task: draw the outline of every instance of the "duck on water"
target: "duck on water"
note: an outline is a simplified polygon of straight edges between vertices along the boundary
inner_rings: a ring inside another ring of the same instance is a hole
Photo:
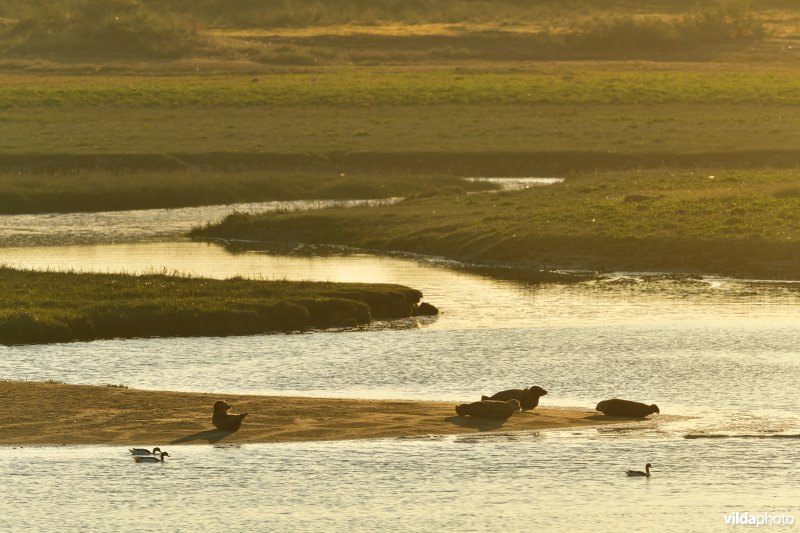
[[[140,463],[164,463],[164,457],[168,457],[170,455],[166,452],[159,452],[159,458],[152,456],[134,456],[135,462]]]
[[[626,472],[627,476],[632,477],[651,477],[650,470],[652,466],[649,462],[646,465],[645,472],[641,471],[633,470],[627,470]]]
[[[130,453],[135,456],[143,456],[156,455],[162,450],[158,447],[154,447],[152,451],[144,448],[133,448],[129,449]]]

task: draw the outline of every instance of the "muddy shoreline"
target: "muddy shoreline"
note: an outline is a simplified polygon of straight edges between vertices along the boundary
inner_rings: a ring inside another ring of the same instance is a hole
[[[603,416],[593,410],[574,408],[567,409],[542,407],[517,413],[505,422],[456,416],[453,402],[267,396],[139,390],[115,386],[77,385],[47,382],[1,381],[0,391],[3,407],[0,411],[0,445],[70,445],[113,444],[150,447],[181,444],[258,443],[365,439],[541,430],[563,428],[593,427],[620,422],[650,424],[647,420],[633,421]],[[249,412],[241,428],[238,432],[218,431],[210,422],[213,402],[223,399],[233,406],[232,412]]]

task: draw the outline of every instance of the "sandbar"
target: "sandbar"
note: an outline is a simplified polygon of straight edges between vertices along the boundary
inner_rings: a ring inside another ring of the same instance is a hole
[[[56,382],[0,381],[0,445],[63,445],[110,444],[155,446],[168,444],[263,443],[384,438],[498,432],[509,432],[595,426],[620,422],[620,418],[606,417],[592,410],[538,407],[531,411],[519,412],[504,422],[456,416],[454,409],[456,402],[327,398],[179,392],[132,389],[118,386],[64,384]],[[249,412],[239,432],[217,431],[210,422],[212,404],[221,399],[233,405],[231,412]]]

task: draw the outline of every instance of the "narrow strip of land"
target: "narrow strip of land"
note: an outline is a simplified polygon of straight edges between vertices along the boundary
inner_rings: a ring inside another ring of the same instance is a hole
[[[0,344],[27,344],[111,338],[242,335],[282,331],[298,331],[313,328],[347,327],[370,323],[374,319],[406,318],[413,315],[422,292],[401,285],[263,280],[235,278],[220,280],[161,274],[141,275],[26,271],[0,267]]]
[[[595,426],[621,421],[588,410],[540,408],[516,414],[504,422],[456,416],[453,402],[347,399],[215,394],[137,390],[112,386],[69,385],[59,383],[0,381],[0,445],[107,444],[161,446],[168,444],[255,443],[313,441],[475,433],[491,431],[516,431]],[[224,400],[233,406],[232,412],[249,412],[242,428],[234,433],[216,430],[210,422],[212,406],[216,400]]]

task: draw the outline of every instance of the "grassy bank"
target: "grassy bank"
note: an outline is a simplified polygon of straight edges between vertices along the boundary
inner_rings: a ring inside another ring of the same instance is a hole
[[[251,280],[241,279],[217,280],[168,275],[141,275],[37,272],[0,268],[0,344],[19,344],[79,341],[107,338],[127,338],[157,336],[225,336],[366,324],[372,320],[409,317],[422,296],[419,291],[398,285],[347,284]]]
[[[800,172],[796,169],[781,171],[682,170],[669,169],[579,174],[572,175],[562,184],[516,192],[411,199],[393,206],[363,209],[230,216],[221,223],[193,231],[194,239],[224,238],[342,244],[371,249],[394,250],[443,256],[468,262],[517,264],[531,267],[637,271],[641,270],[710,273],[744,277],[800,279]]]
[[[740,168],[796,166],[800,141],[800,115],[792,111],[800,102],[798,70],[774,66],[673,64],[657,68],[644,64],[596,63],[542,65],[518,71],[487,69],[461,72],[456,69],[322,69],[252,77],[239,74],[172,76],[95,74],[88,76],[17,74],[0,79],[0,117],[5,135],[0,140],[0,207],[4,213],[167,207],[258,200],[426,195],[465,187],[446,176],[565,174],[580,171],[662,166],[716,166]]]
[[[427,68],[423,65],[390,69],[384,67],[362,68],[345,67],[268,72],[263,76],[246,73],[186,73],[182,75],[88,72],[81,76],[52,73],[9,73],[0,80],[0,109],[44,106],[49,109],[77,106],[90,116],[96,106],[160,108],[188,107],[194,109],[221,105],[231,107],[264,106],[423,106],[457,104],[550,104],[573,105],[600,104],[772,104],[795,105],[799,102],[800,77],[793,66],[775,65],[677,62],[655,65],[644,62],[557,62],[522,68],[500,67],[477,63],[470,69],[451,67]]]
[[[567,174],[609,169],[716,166],[725,168],[792,167],[800,162],[800,97],[798,11],[790,1],[766,0],[750,5],[736,1],[633,2],[628,0],[524,2],[505,0],[465,5],[458,2],[405,2],[374,5],[355,0],[256,3],[244,0],[222,6],[219,1],[66,0],[56,3],[24,2],[0,6],[0,127],[0,213],[150,208],[271,200],[438,195],[468,190],[450,176]]]
[[[359,174],[341,173],[336,165],[327,164],[324,158],[297,154],[259,156],[236,154],[204,154],[203,158],[154,155],[145,154],[136,156],[98,157],[53,156],[47,157],[28,156],[0,157],[0,164],[5,166],[7,172],[0,172],[0,215],[30,213],[109,211],[119,210],[166,208],[268,201],[381,199],[403,196],[447,194],[458,192],[485,190],[489,185],[465,181],[453,176]]]

